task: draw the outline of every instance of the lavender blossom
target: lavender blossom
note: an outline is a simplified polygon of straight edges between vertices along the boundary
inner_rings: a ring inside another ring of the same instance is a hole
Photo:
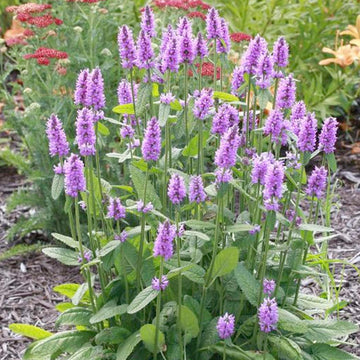
[[[256,85],[263,89],[267,88],[271,85],[271,80],[274,74],[273,61],[269,53],[265,52],[266,53],[262,54],[259,60],[258,66],[256,70],[257,79],[256,81]]]
[[[86,251],[85,250],[83,254],[84,260],[84,261],[89,262],[90,262],[92,258],[92,254],[91,251],[87,250]],[[81,263],[83,262],[83,259],[81,253],[79,252],[78,258],[78,262]]]
[[[161,131],[160,126],[155,116],[148,122],[147,127],[145,133],[142,145],[142,154],[145,161],[149,161],[151,160],[156,161],[159,159],[161,150]]]
[[[191,27],[191,23],[184,17],[182,22],[180,22],[180,26],[178,29],[179,52],[180,58],[180,63],[185,63],[192,64],[192,63],[196,56],[195,44],[193,39]]]
[[[305,191],[307,195],[311,196],[315,196],[318,198],[322,198],[324,195],[327,183],[327,171],[324,166],[320,166],[322,167],[315,167],[310,176],[308,180],[308,184],[306,189]]]
[[[219,134],[223,135],[228,129],[228,128],[233,126],[234,125],[238,124],[239,120],[239,113],[237,109],[236,109],[232,106],[226,103],[223,103],[219,108],[217,112],[213,118],[213,120],[211,132],[214,134]]]
[[[95,155],[96,149],[95,151],[96,137],[94,127],[94,118],[93,113],[90,109],[86,108],[81,108],[83,109],[78,110],[77,114],[76,125],[76,141],[79,148],[80,154],[83,156],[88,156]]]
[[[137,203],[137,211],[145,214],[153,210],[153,206],[151,202],[148,202],[145,206],[144,203],[142,200],[139,200]]]
[[[277,94],[276,99],[276,106],[277,106],[284,109],[285,108],[291,108],[293,105],[295,101],[296,89],[296,83],[291,73],[289,76],[280,80]]]
[[[52,157],[57,155],[62,156],[66,156],[69,152],[69,145],[66,138],[66,135],[61,122],[55,114],[52,114],[49,118],[47,122],[47,127],[46,132],[49,142],[49,152]]]
[[[204,202],[206,198],[206,194],[204,190],[204,186],[203,181],[200,175],[196,176],[192,176],[190,179],[189,188],[189,198],[190,202],[195,202],[199,204],[199,203]]]
[[[261,185],[265,185],[265,178],[267,171],[268,166],[272,164],[274,161],[274,157],[272,153],[263,153],[259,156],[260,155],[255,155],[253,158],[253,168],[251,174],[251,180],[253,184],[260,183]]]
[[[242,63],[244,68],[244,72],[246,73],[255,75],[258,67],[259,61],[261,57],[267,50],[267,42],[260,35],[256,35],[256,37],[250,41],[249,45],[247,49],[242,58]]]
[[[281,132],[284,120],[283,114],[281,110],[277,108],[276,108],[272,110],[266,120],[264,128],[264,134],[266,135],[270,135],[271,137],[271,141],[276,141],[278,142]]]
[[[216,41],[216,51],[219,53],[229,53],[231,45],[231,41],[230,39],[228,25],[224,18],[220,18],[220,36]]]
[[[187,17],[183,17],[179,19],[179,20],[177,28],[177,34],[180,38],[188,33],[191,33],[192,30],[190,29],[192,28],[191,23]]]
[[[206,21],[207,38],[210,40],[211,39],[216,39],[220,37],[221,37],[221,19],[218,12],[215,8],[210,8],[207,14]]]
[[[152,289],[158,291],[164,291],[167,287],[169,283],[169,281],[166,275],[162,275],[161,280],[159,278],[155,277],[152,279]]]
[[[243,66],[236,66],[234,70],[232,76],[231,86],[233,95],[234,94],[238,94],[237,93],[239,89],[244,83],[244,76],[245,70]]]
[[[270,295],[274,292],[276,284],[274,280],[264,279],[263,284],[263,290],[264,294]]]
[[[256,224],[257,225],[254,225],[253,229],[249,230],[249,234],[251,235],[255,235],[255,234],[260,232],[261,228],[260,225]]]
[[[171,177],[169,182],[168,189],[168,195],[170,199],[171,202],[176,205],[180,204],[182,202],[186,195],[186,189],[184,179],[178,174],[174,173]]]
[[[171,92],[169,92],[164,94],[164,93],[160,95],[160,103],[169,105],[173,102],[174,102],[176,98],[175,97]]]
[[[268,210],[273,210],[278,211],[279,207],[277,200],[281,198],[283,194],[283,190],[282,186],[284,178],[285,173],[283,164],[279,161],[274,161],[273,163],[268,165],[267,170],[265,177],[265,184],[263,192],[265,202],[265,208]]]
[[[177,37],[173,37],[169,39],[164,51],[161,62],[161,70],[164,74],[166,70],[168,70],[172,72],[177,72],[179,68],[180,58],[179,46]]]
[[[88,78],[86,94],[86,106],[93,106],[96,111],[101,109],[105,107],[104,83],[101,71],[99,67],[92,70]]]
[[[266,333],[268,333],[276,329],[276,327],[278,320],[278,307],[276,301],[276,299],[265,298],[258,311],[258,314],[260,330]]]
[[[76,87],[74,95],[74,102],[76,105],[80,105],[87,106],[86,95],[88,83],[88,79],[90,75],[89,70],[90,69],[83,69],[79,74],[76,83]]]
[[[229,168],[235,165],[236,161],[236,157],[238,148],[240,144],[240,137],[238,134],[238,127],[239,126],[235,125],[228,129],[226,133],[222,136],[219,147],[215,155],[215,164],[219,167],[225,168]]]
[[[196,56],[199,56],[201,60],[202,59],[205,58],[208,54],[208,50],[206,41],[203,36],[201,32],[198,32],[198,34],[195,40],[195,50]]]
[[[64,174],[64,170],[63,166],[59,163],[58,164],[53,166],[53,170],[55,174],[60,175]]]
[[[86,183],[84,175],[84,163],[80,160],[79,156],[75,154],[72,154],[65,160],[64,165],[65,183],[64,185],[65,189],[65,193],[69,196],[74,197],[78,197],[78,192],[86,191]]]
[[[220,316],[218,320],[216,328],[220,339],[226,339],[230,337],[234,334],[235,330],[235,316],[231,314],[225,313],[224,316]]]
[[[164,30],[162,34],[162,38],[160,48],[160,54],[163,54],[165,51],[167,47],[170,40],[174,37],[176,37],[173,27],[169,24],[166,30]]]
[[[306,107],[304,101],[300,101],[293,104],[291,111],[291,115],[290,118],[292,130],[296,136],[298,136],[302,119],[306,116]]]
[[[154,53],[152,48],[151,39],[147,33],[143,30],[141,30],[137,41],[137,66],[140,68],[148,69],[153,67],[154,63],[153,61]]]
[[[338,126],[338,122],[335,118],[329,117],[324,122],[319,138],[319,149],[324,151],[326,154],[333,153],[335,150],[335,145],[337,137],[336,135]]]
[[[210,109],[214,104],[213,94],[213,90],[211,88],[209,89],[202,89],[199,96],[195,99],[193,111],[195,117],[199,119],[203,120],[209,115],[209,111]]]
[[[317,121],[314,113],[308,113],[301,122],[298,136],[298,140],[297,144],[300,151],[304,152],[307,151],[311,152],[315,150],[316,143]]]
[[[129,125],[125,125],[121,127],[120,134],[122,138],[133,138],[135,134],[135,130]]]
[[[141,21],[141,29],[151,38],[156,36],[155,27],[154,14],[150,6],[146,6],[142,14]]]
[[[167,220],[163,223],[159,224],[157,236],[154,243],[153,253],[154,257],[159,256],[163,256],[164,260],[168,260],[172,257],[174,249],[173,246],[173,241],[176,236],[176,229],[175,225],[171,225],[171,223]]]
[[[215,171],[215,184],[218,185],[222,184],[223,183],[229,183],[233,178],[231,169],[221,168],[217,168]]]
[[[114,240],[117,240],[121,242],[122,243],[126,241],[128,237],[128,234],[126,230],[123,230],[120,234],[117,234],[114,236]]]
[[[284,37],[280,36],[274,44],[272,57],[274,64],[277,68],[286,67],[288,64],[289,51],[289,47]],[[274,71],[274,78],[281,78],[284,76],[281,70],[279,69],[276,71]]]
[[[117,93],[118,101],[120,105],[132,103],[133,101],[131,89],[131,84],[125,79],[124,79],[120,81],[120,82],[117,89]]]
[[[136,64],[136,49],[133,37],[132,30],[127,26],[125,25],[119,28],[118,36],[117,40],[118,40],[119,55],[122,60],[122,64],[123,68],[132,69]]]
[[[118,198],[110,198],[109,203],[107,210],[107,217],[116,220],[120,220],[121,218],[125,218],[126,214],[126,210],[124,206],[121,203],[120,199]]]

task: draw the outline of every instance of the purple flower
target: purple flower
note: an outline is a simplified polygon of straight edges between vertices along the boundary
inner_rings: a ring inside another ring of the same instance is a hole
[[[204,89],[206,88],[202,89],[198,97],[195,99],[193,111],[195,117],[199,119],[203,120],[209,115],[209,111],[210,109],[214,104],[213,94],[213,90],[211,89]]]
[[[215,171],[215,184],[218,185],[222,184],[223,183],[229,183],[233,178],[231,169],[221,168],[217,168]]]
[[[136,50],[134,41],[132,31],[128,26],[125,25],[119,28],[118,36],[117,40],[118,40],[119,55],[122,60],[122,64],[123,68],[127,68],[130,69],[134,67],[136,63]]]
[[[76,105],[80,105],[87,106],[86,95],[88,83],[88,79],[90,74],[88,69],[83,69],[79,74],[76,83],[76,87],[74,95],[74,102]]]
[[[256,37],[250,41],[249,45],[247,49],[242,58],[242,63],[244,67],[244,72],[246,73],[255,75],[258,67],[259,61],[262,55],[267,52],[267,42],[260,35],[256,35]]]
[[[247,119],[247,113],[245,112],[243,117],[243,121],[242,132],[246,133],[247,129],[248,124],[249,125],[249,129],[250,131],[254,129],[256,129],[259,119],[257,118],[254,119],[254,115],[253,111],[250,111],[249,114],[249,122]]]
[[[287,163],[286,165],[288,168],[299,169],[301,165],[300,166],[299,160],[299,156],[291,152],[286,152],[286,157]]]
[[[101,110],[99,111],[93,111],[94,120],[94,124],[95,123],[103,119],[104,119],[105,116],[103,111]]]
[[[200,203],[206,200],[206,194],[204,190],[204,186],[203,181],[200,175],[196,176],[192,176],[190,179],[189,188],[189,198],[190,202],[195,202]]]
[[[299,102],[294,103],[294,105],[292,106],[290,119],[292,128],[294,134],[298,136],[302,119],[306,116],[306,107],[304,102],[303,101],[299,101]]]
[[[187,17],[183,17],[179,19],[179,20],[177,28],[177,35],[180,37],[184,36],[185,34],[190,32],[191,35],[192,28],[191,23]]]
[[[140,140],[138,139],[132,138],[127,145],[127,148],[130,149],[134,149],[140,146]]]
[[[276,284],[274,280],[272,280],[264,279],[263,284],[263,290],[264,294],[270,295],[274,292]]]
[[[262,54],[259,60],[258,66],[256,70],[257,79],[256,81],[256,85],[263,89],[267,88],[270,86],[271,82],[271,78],[273,77],[274,73],[273,65],[273,61],[269,53],[265,52],[266,53]]]
[[[260,232],[261,228],[260,225],[256,224],[257,225],[254,225],[253,229],[249,230],[249,234],[251,235],[255,235],[256,233]]]
[[[198,56],[202,59],[208,55],[208,50],[206,41],[202,35],[201,31],[200,33],[199,31],[195,41],[195,50],[196,56]]]
[[[141,21],[141,29],[151,38],[156,36],[155,28],[154,15],[154,14],[150,6],[146,6],[142,14]]]
[[[236,109],[232,106],[226,103],[223,103],[219,108],[217,112],[213,118],[213,120],[211,132],[215,134],[216,133],[222,135],[227,131],[229,127],[233,127],[231,126],[238,124],[239,120],[239,113],[237,109]]]
[[[207,38],[210,39],[216,39],[220,37],[221,37],[221,31],[222,33],[221,24],[221,19],[218,12],[215,8],[211,8],[208,12],[206,18],[206,22]]]
[[[220,339],[226,339],[230,337],[234,334],[235,330],[235,316],[231,314],[225,313],[224,316],[220,316],[217,323],[217,326],[216,326]]]
[[[238,134],[238,127],[239,126],[235,125],[228,129],[226,133],[222,136],[219,147],[215,155],[215,164],[219,167],[225,168],[229,168],[235,165],[236,161],[236,157],[238,148],[240,144],[240,137]]]
[[[84,261],[89,262],[90,262],[92,258],[92,254],[91,251],[87,250],[88,251],[84,251],[83,257],[84,255]],[[80,263],[84,262],[83,261],[81,254],[82,253],[79,253],[78,258],[78,262]]]
[[[284,167],[281,161],[274,161],[273,163],[268,165],[265,177],[265,184],[263,192],[265,202],[265,206],[267,210],[278,210],[278,204],[277,199],[282,198],[283,190],[282,186],[284,178]]]
[[[173,173],[169,181],[168,189],[167,193],[171,202],[176,205],[176,204],[180,204],[182,202],[186,195],[186,188],[184,180],[179,174]]]
[[[285,214],[288,221],[291,223],[294,221],[294,218],[296,214],[295,210],[289,209],[288,209]],[[302,220],[300,216],[296,216],[295,223],[295,224],[297,227],[301,225]]]
[[[120,105],[124,104],[128,104],[133,102],[131,88],[131,84],[126,79],[122,79],[124,80],[121,80],[118,86],[117,93],[118,101]]]
[[[216,51],[219,53],[229,53],[231,44],[231,40],[230,39],[228,25],[224,18],[220,18],[220,35],[218,39],[217,37],[216,44]]]
[[[150,202],[145,205],[144,206],[144,202],[141,200],[140,199],[137,203],[137,211],[145,214],[153,210],[153,206],[151,202]]]
[[[160,103],[161,103],[165,104],[170,105],[170,103],[174,102],[176,98],[175,97],[171,92],[169,92],[165,94],[161,94],[160,97]]]
[[[143,30],[141,30],[137,41],[137,66],[140,68],[148,69],[153,67],[153,59],[154,53],[152,48],[151,39],[147,33]]]
[[[271,141],[275,141],[278,142],[278,139],[281,133],[282,128],[284,120],[283,114],[281,110],[277,108],[276,108],[272,110],[266,120],[264,128],[264,134],[267,135],[271,135]]]
[[[327,154],[331,153],[335,151],[335,145],[337,137],[337,133],[338,123],[336,119],[332,117],[328,117],[324,122],[319,138],[319,149],[322,150]]]
[[[118,220],[122,218],[125,218],[126,214],[126,210],[124,206],[121,203],[120,199],[118,198],[110,198],[109,203],[107,210],[107,217],[116,220]]]
[[[173,37],[169,39],[162,55],[161,70],[164,74],[166,70],[168,70],[172,72],[177,72],[179,68],[180,58],[179,46],[177,37],[173,36]]]
[[[47,127],[46,132],[49,142],[49,152],[52,157],[56,155],[62,156],[66,156],[69,152],[69,145],[66,138],[66,135],[61,122],[55,114],[52,114],[49,118],[47,122]]]
[[[134,134],[135,134],[135,130],[129,125],[125,125],[121,127],[120,134],[122,138],[133,138]]]
[[[281,108],[291,108],[295,102],[296,88],[295,79],[294,81],[293,77],[291,73],[289,76],[280,80],[277,94],[276,99],[276,105]]]
[[[126,241],[128,237],[128,232],[127,234],[126,230],[124,230],[119,234],[115,234],[114,239],[115,240],[117,240],[123,243],[124,242]]]
[[[142,154],[145,161],[149,161],[152,160],[157,161],[159,158],[161,150],[161,131],[160,126],[156,117],[154,117],[148,122],[147,127],[145,133],[142,145]]]
[[[65,160],[64,165],[65,183],[64,185],[66,194],[72,197],[77,197],[79,191],[81,192],[86,190],[86,183],[84,175],[84,163],[80,160],[79,156],[75,154],[72,154]]]
[[[278,321],[278,307],[276,301],[276,299],[265,298],[258,311],[258,314],[260,330],[266,333],[268,333],[276,329],[276,325]]]
[[[99,67],[92,70],[88,77],[86,93],[86,106],[93,106],[95,110],[99,110],[105,107],[104,83],[101,71]]]
[[[289,47],[284,37],[280,36],[274,44],[272,58],[275,66],[280,67],[286,67],[288,64],[289,51]],[[274,77],[277,78],[281,78],[283,77],[283,73],[279,70],[274,72]]]
[[[317,121],[314,113],[308,112],[301,122],[298,136],[298,140],[297,144],[300,151],[304,152],[307,151],[311,152],[315,150],[316,143]]]
[[[176,232],[176,237],[177,237],[181,238],[184,234],[185,230],[185,226],[184,224],[180,224],[177,231]]]
[[[166,275],[162,275],[161,280],[161,282],[159,278],[155,277],[152,280],[152,289],[158,291],[164,291],[167,287],[169,283],[169,281]]]
[[[310,176],[308,179],[308,183],[307,187],[305,191],[307,195],[311,196],[315,196],[318,198],[323,198],[327,183],[327,171],[324,166],[320,166],[322,167],[315,167]]]
[[[259,183],[262,185],[266,184],[265,183],[265,178],[267,171],[268,166],[272,164],[274,161],[274,157],[272,153],[263,153],[259,156],[260,155],[255,155],[253,158],[253,168],[251,174],[251,179],[252,183]]]
[[[243,66],[236,66],[234,70],[232,75],[232,79],[231,83],[232,93],[237,94],[237,93],[239,89],[244,83],[244,76],[245,70]]]
[[[96,137],[94,127],[94,118],[93,113],[90,109],[86,108],[81,108],[83,109],[78,110],[77,114],[76,125],[76,141],[78,145],[81,156],[88,156],[95,155],[95,149]]]
[[[63,166],[59,163],[58,165],[54,165],[53,169],[55,174],[60,175],[64,174],[64,170]]]
[[[160,54],[163,54],[165,51],[167,47],[170,40],[171,39],[176,36],[173,29],[171,25],[169,24],[167,28],[167,29],[162,32],[162,38],[160,48]]]
[[[176,229],[175,225],[171,225],[171,223],[167,220],[163,223],[159,224],[157,236],[154,243],[153,253],[154,257],[158,256],[162,256],[165,260],[169,260],[172,257],[174,249],[173,248],[173,241],[176,236]]]
[[[192,34],[191,23],[185,18],[180,19],[180,24],[178,28],[179,53],[180,57],[180,63],[187,63],[191,64],[196,56],[196,52],[195,45]]]

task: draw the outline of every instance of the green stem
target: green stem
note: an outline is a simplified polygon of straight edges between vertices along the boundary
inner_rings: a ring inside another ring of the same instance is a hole
[[[132,100],[134,109],[134,113],[136,124],[137,131],[140,142],[141,142],[141,133],[140,129],[139,120],[137,116],[136,107],[135,95],[134,86],[134,82],[133,78],[132,69],[130,69],[130,80],[131,88]]]
[[[223,360],[226,360],[226,343],[224,340],[223,349]]]
[[[154,360],[157,360],[158,347],[158,343],[160,327],[160,315],[161,303],[161,299],[162,291],[160,290],[157,298],[156,309],[156,324],[155,339],[155,343],[153,357]],[[161,257],[160,264],[159,279],[160,283],[162,281],[163,269],[163,257]]]

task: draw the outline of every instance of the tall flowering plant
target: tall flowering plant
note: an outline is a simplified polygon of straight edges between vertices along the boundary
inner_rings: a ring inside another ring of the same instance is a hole
[[[314,274],[324,279],[326,275],[313,259],[318,255],[318,244],[328,240],[332,231],[328,216],[323,220],[323,212],[331,208],[331,173],[336,170],[335,151],[337,123],[334,118],[326,118],[319,134],[317,119],[296,96],[296,80],[286,69],[289,51],[285,38],[280,37],[273,46],[258,34],[251,40],[238,65],[229,74],[227,56],[230,45],[227,24],[215,8],[208,9],[205,29],[195,36],[191,19],[180,18],[176,26],[156,23],[151,7],[146,6],[142,13],[140,31],[136,36],[127,25],[120,27],[118,41],[120,58],[126,77],[119,80],[118,95],[119,104],[111,110],[120,117],[114,119],[106,105],[102,72],[99,67],[80,71],[75,91],[75,103],[79,108],[74,124],[76,131],[75,144],[70,146],[60,120],[55,114],[48,119],[49,155],[59,158],[55,176],[63,178],[72,237],[54,233],[53,237],[68,246],[44,248],[46,254],[68,265],[79,266],[84,279],[83,284],[61,285],[55,289],[72,300],[60,305],[57,326],[72,326],[72,330],[46,335],[27,349],[24,359],[56,357],[66,353],[73,359],[91,358],[128,359],[227,359],[308,359],[353,357],[334,346],[357,329],[355,325],[329,316],[339,305],[330,293],[326,299],[302,292],[301,280]],[[108,182],[100,162],[98,129],[107,121],[117,150],[107,154],[107,161],[116,161],[121,175],[114,184]],[[213,62],[213,76],[206,79],[197,71],[191,77],[188,72],[205,59]]]

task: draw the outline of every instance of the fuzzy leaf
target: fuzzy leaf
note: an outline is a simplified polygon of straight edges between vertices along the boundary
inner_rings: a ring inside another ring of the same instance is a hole
[[[94,315],[90,318],[90,323],[93,324],[97,323],[102,321],[113,317],[117,315],[122,315],[126,313],[128,306],[127,304],[117,305],[115,300],[112,300],[107,303]]]
[[[242,262],[237,265],[234,274],[237,282],[240,288],[247,299],[253,306],[258,306],[258,299],[260,291],[260,284],[245,266],[243,262]]]
[[[73,240],[73,238],[61,234],[55,233],[50,234],[56,239],[60,241],[66,245],[72,248],[77,249],[79,248],[79,245],[77,241]]]
[[[127,309],[128,314],[133,314],[141,310],[153,300],[156,298],[159,293],[158,291],[154,290],[153,290],[151,286],[149,286],[140,292],[134,299],[130,304]]]
[[[98,121],[97,124],[98,130],[101,135],[106,136],[110,135],[110,131],[107,126],[106,126],[102,123]]]
[[[96,335],[95,340],[96,344],[100,345],[103,344],[119,344],[123,342],[130,334],[129,330],[119,327],[115,326],[117,327],[112,327],[103,329],[101,332]]]
[[[51,194],[53,199],[56,200],[58,199],[61,194],[64,187],[64,176],[59,174],[55,174],[53,178],[51,189]]]
[[[125,104],[119,105],[113,108],[112,111],[118,114],[134,114],[134,108],[133,103],[127,103],[129,104]]]
[[[18,334],[34,339],[38,340],[46,338],[52,335],[52,333],[50,332],[33,325],[17,323],[14,323],[9,325],[9,329],[15,333]]]
[[[213,270],[211,274],[212,279],[215,279],[217,277],[223,276],[229,273],[235,269],[238,262],[239,255],[239,251],[238,248],[234,247],[229,247],[222,250],[217,254],[215,259],[214,264]]]
[[[140,330],[140,336],[146,348],[152,353],[154,352],[155,348],[155,339],[156,327],[152,324],[147,324],[143,326],[142,326]],[[159,330],[158,339],[158,350],[160,351],[165,343],[165,338],[164,334],[160,331]]]
[[[196,316],[187,306],[181,305],[181,314],[180,325],[183,331],[187,334],[192,338],[196,338],[199,333],[199,327],[198,320]]]
[[[56,321],[55,326],[57,327],[61,325],[87,326],[91,325],[90,324],[89,320],[92,314],[92,313],[89,309],[82,307],[74,307],[67,310],[60,315]]]
[[[42,249],[42,252],[48,256],[57,260],[66,265],[73,266],[77,266],[79,265],[78,258],[78,253],[68,249],[56,247],[48,247],[50,248],[46,248]]]
[[[239,101],[239,98],[232,94],[226,93],[224,92],[214,91],[213,96],[213,98],[218,99],[229,102]]]
[[[131,354],[136,346],[141,340],[140,334],[141,333],[138,332],[134,333],[130,336],[122,343],[119,345],[116,356],[116,360],[127,360],[127,359]]]

